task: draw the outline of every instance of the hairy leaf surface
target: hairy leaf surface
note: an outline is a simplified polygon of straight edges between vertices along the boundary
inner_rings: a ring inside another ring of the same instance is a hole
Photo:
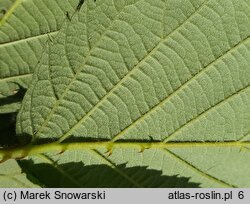
[[[0,164],[0,187],[3,188],[29,188],[33,187],[35,188],[39,187],[39,186],[32,183],[27,179],[25,174],[24,173],[23,174],[21,169],[17,163],[14,159],[12,159]]]
[[[112,0],[94,1],[88,0],[78,11],[53,41],[49,43],[39,65],[35,71],[32,83],[26,95],[18,116],[17,133],[21,135],[30,135],[33,147],[27,147],[24,152],[28,155],[52,151],[61,152],[61,154],[48,154],[51,164],[65,165],[70,162],[81,163],[85,165],[109,165],[115,172],[121,164],[131,168],[140,166],[162,172],[162,176],[174,176],[190,178],[190,182],[197,183],[202,187],[250,187],[250,151],[250,31],[250,0],[244,0],[134,0],[124,1]],[[139,182],[124,169],[121,174],[132,181]],[[32,163],[36,163],[36,158],[31,158]],[[12,157],[21,153],[17,150]],[[2,157],[7,158],[2,151]]]
[[[18,92],[19,86],[27,88],[31,80],[34,68],[40,59],[44,45],[48,38],[48,35],[55,36],[58,32],[66,17],[66,12],[73,13],[78,3],[78,0],[68,0],[64,1],[54,0],[53,1],[49,0],[2,0],[0,3],[0,103],[3,98],[14,95]],[[18,110],[20,106],[21,98],[20,99],[7,105],[0,104],[0,113],[13,112]]]

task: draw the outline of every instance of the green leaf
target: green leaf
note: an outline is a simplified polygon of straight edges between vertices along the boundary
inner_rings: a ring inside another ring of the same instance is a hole
[[[0,187],[3,188],[19,188],[21,187],[23,188],[40,187],[32,183],[27,179],[25,174],[23,173],[22,173],[21,169],[15,160],[12,159],[0,164]]]
[[[76,152],[71,152],[71,154],[67,153],[59,156],[44,155],[34,156],[29,159],[31,160],[24,160],[19,162],[23,170],[33,177],[32,181],[44,187],[94,187],[144,187],[198,187],[199,185],[195,183],[189,182],[189,179],[177,176],[163,176],[161,171],[159,171],[152,169],[148,169],[143,166],[136,166],[127,168],[125,164],[118,165],[115,168],[109,165],[104,165],[101,159],[86,151],[83,157],[92,162],[85,162],[89,165],[85,165],[74,156]],[[50,179],[48,179],[48,172],[50,172]],[[82,152],[78,152],[82,155]],[[64,160],[61,159],[62,156]]]
[[[68,0],[64,1],[56,0],[25,0],[27,1],[18,0],[14,1],[10,0],[2,0],[0,8],[0,66],[0,104],[3,98],[14,95],[17,91],[19,87],[27,88],[31,80],[34,68],[38,62],[44,49],[44,45],[48,39],[48,35],[55,36],[58,32],[66,17],[66,12],[73,13],[78,3],[78,0]],[[20,100],[7,107],[0,106],[0,113],[13,112],[20,108]]]
[[[19,87],[18,89],[13,92],[13,95],[2,97],[0,97],[0,114],[4,114],[9,113],[18,112],[19,108],[20,110],[21,102],[27,89],[23,88],[24,87]],[[7,90],[11,90],[8,86]],[[16,84],[11,84],[14,85]],[[7,85],[6,83],[5,85]],[[20,86],[19,84],[18,86]]]
[[[14,0],[2,0],[0,6],[0,20],[2,20],[7,12],[11,7],[12,4],[13,6]]]
[[[21,110],[18,115],[17,133],[31,135],[32,144],[12,150],[0,150],[0,156],[4,159],[51,152],[49,157],[52,166],[55,161],[61,165],[72,162],[82,163],[86,166],[99,165],[107,165],[116,170],[122,165],[126,164],[126,168],[145,167],[163,172],[161,176],[190,178],[189,182],[198,184],[202,187],[250,187],[249,159],[250,133],[250,1],[238,0],[165,0],[96,1],[88,0],[84,4],[53,41],[49,43],[39,65],[35,71],[32,83],[24,98]],[[135,181],[124,168],[122,174]]]

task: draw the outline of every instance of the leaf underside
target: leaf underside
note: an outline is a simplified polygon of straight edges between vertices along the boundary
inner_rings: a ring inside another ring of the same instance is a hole
[[[15,101],[11,101],[7,104],[1,101],[16,94],[21,86],[26,89],[31,81],[34,68],[39,61],[42,53],[44,50],[44,45],[48,39],[48,35],[55,36],[60,29],[62,24],[65,20],[65,12],[73,13],[78,3],[78,0],[66,0],[62,1],[58,0],[25,0],[27,1],[19,0],[2,0],[0,4],[0,106],[0,113],[5,113],[16,112],[20,107],[22,98]]]
[[[27,160],[21,161],[20,166],[46,187],[55,187],[54,182],[46,181],[46,176],[38,173],[36,169],[42,168],[49,172],[53,169],[61,174],[56,174],[59,181],[58,186],[95,186],[94,182],[87,185],[86,177],[92,175],[91,169],[103,169],[103,165],[110,167],[118,177],[112,186],[117,186],[120,181],[129,182],[123,186],[144,187],[178,187],[178,182],[187,187],[250,187],[250,151],[250,21],[250,0],[154,0],[130,0],[126,1],[110,0],[95,1],[89,0],[69,19],[65,22],[57,36],[48,42],[41,59],[34,72],[33,79],[26,94],[17,118],[17,135],[31,135],[31,144],[24,156],[28,155]],[[151,170],[155,180],[150,186],[146,179]],[[5,159],[17,154],[8,150],[8,156],[3,150],[0,154]],[[139,172],[144,172],[142,178],[135,176]],[[103,174],[110,179],[108,169]],[[54,148],[55,153],[47,153]],[[165,179],[171,183],[166,186]]]
[[[0,165],[0,187],[3,188],[24,188],[39,187],[38,185],[32,183],[28,180],[27,180],[26,176],[22,171],[18,164],[17,163],[14,159],[11,159],[1,164]]]

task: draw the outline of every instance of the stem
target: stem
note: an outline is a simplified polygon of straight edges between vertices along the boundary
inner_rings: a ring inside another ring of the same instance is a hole
[[[28,145],[21,147],[5,149],[0,150],[0,162],[11,158],[16,159],[20,159],[32,155],[50,152],[57,152],[61,153],[67,150],[91,150],[95,149],[104,148],[110,152],[114,149],[123,149],[128,148],[137,149],[142,152],[144,149],[148,149],[152,148],[156,149],[177,148],[187,148],[210,147],[236,147],[245,148],[250,146],[250,141],[239,141],[217,142],[166,142],[168,143],[162,142],[115,142],[105,141],[103,142],[86,142],[64,143],[60,143],[56,142],[47,144],[37,145]]]

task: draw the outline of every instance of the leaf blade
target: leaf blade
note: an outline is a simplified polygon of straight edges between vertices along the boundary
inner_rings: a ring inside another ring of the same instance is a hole
[[[61,1],[49,1],[45,0],[39,1],[16,1],[14,2],[6,0],[2,3],[9,5],[10,9],[5,14],[0,22],[0,68],[1,66],[0,75],[0,98],[13,95],[13,92],[18,88],[17,84],[19,84],[26,89],[31,81],[34,68],[39,61],[41,55],[44,50],[44,44],[46,43],[49,34],[55,36],[60,29],[65,17],[66,10],[69,12],[73,12],[78,2],[77,0]],[[20,103],[15,103],[12,111],[16,111],[16,107],[20,108]],[[11,106],[8,112],[12,112]],[[4,107],[0,107],[6,112]]]
[[[120,139],[133,145],[133,141],[137,140],[147,143],[161,141],[167,144],[184,142],[205,143],[201,149],[196,146],[173,149],[161,147],[155,150],[145,150],[149,158],[157,152],[158,157],[178,167],[170,170],[155,157],[156,164],[148,162],[147,167],[160,169],[168,175],[176,172],[185,177],[190,176],[204,187],[219,187],[226,186],[245,187],[249,185],[247,169],[249,154],[240,150],[245,147],[241,140],[248,141],[250,116],[249,73],[250,56],[249,1],[199,1],[184,7],[171,1],[168,8],[165,1],[150,2],[151,1],[132,1],[125,5],[115,2],[103,1],[96,5],[89,1],[65,28],[58,39],[48,49],[42,65],[36,71],[32,85],[27,94],[19,116],[18,132],[32,134],[34,143],[55,140],[60,141],[77,139],[83,142],[88,139],[97,140],[107,140],[114,146]],[[229,173],[225,176],[221,175],[221,165],[213,167],[214,156],[223,151],[221,160],[229,155],[232,161],[223,163],[230,168],[240,156],[245,167],[238,172],[236,165],[232,171],[237,173],[233,176]],[[117,166],[124,156],[124,162],[133,162],[133,154],[140,158],[140,154],[127,149],[127,156],[118,152],[122,149],[113,152],[110,159]],[[190,15],[177,17],[177,22],[168,20],[176,16],[170,8],[180,10]],[[213,143],[216,147],[206,147],[206,143]],[[225,145],[231,142],[235,143],[235,147]],[[207,160],[200,160],[199,153]],[[243,12],[244,16],[238,14]],[[221,10],[221,6],[226,10]]]

